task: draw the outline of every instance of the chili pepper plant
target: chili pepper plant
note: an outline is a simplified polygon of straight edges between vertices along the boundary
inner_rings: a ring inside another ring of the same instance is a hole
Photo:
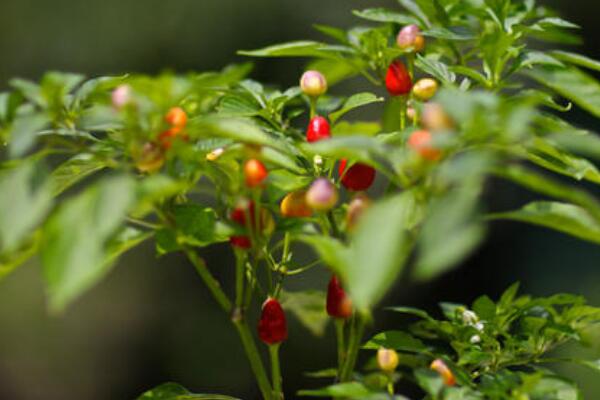
[[[320,332],[329,319],[335,327],[338,354],[330,369],[311,373],[300,395],[356,399],[405,399],[407,394],[425,399],[580,399],[578,385],[553,371],[548,363],[575,363],[600,371],[598,360],[558,358],[553,351],[568,343],[593,344],[600,311],[578,296],[561,294],[542,299],[518,295],[518,285],[511,286],[498,300],[484,295],[469,305],[442,303],[440,315],[398,305],[388,310],[408,315],[409,326],[364,337],[375,310],[402,274],[403,286],[432,279],[463,262],[485,238],[487,224],[499,219],[539,225],[600,245],[600,201],[593,191],[599,183],[600,137],[567,121],[572,106],[600,118],[599,62],[561,48],[579,42],[578,27],[534,0],[398,0],[396,9],[375,8],[353,11],[359,25],[348,30],[317,24],[324,41],[297,41],[239,53],[251,57],[294,57],[307,59],[305,72],[290,89],[250,79],[251,63],[232,65],[215,72],[101,77],[89,80],[78,74],[49,72],[38,82],[14,78],[11,91],[0,93],[0,135],[3,159],[0,172],[0,275],[6,275],[34,256],[41,261],[50,312],[62,312],[109,272],[120,255],[146,241],[153,241],[158,255],[179,252],[185,255],[219,308],[228,315],[244,349],[262,399],[283,399],[285,379],[281,374],[279,351],[288,338],[287,319],[298,317],[312,332]],[[513,210],[488,211],[483,197],[490,177],[524,188],[540,198]],[[140,399],[225,399],[229,396],[194,394],[170,382],[141,395]],[[316,268],[329,271],[331,278],[309,292],[288,291],[287,283]],[[230,246],[235,265],[207,265],[202,256],[204,247]],[[342,93],[337,84],[356,78],[373,86],[369,92]],[[218,281],[213,272],[225,268],[235,271],[233,286]],[[353,118],[360,107],[379,117],[367,120]]]

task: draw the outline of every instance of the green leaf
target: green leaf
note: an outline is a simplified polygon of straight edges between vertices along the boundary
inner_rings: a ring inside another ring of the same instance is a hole
[[[52,192],[53,196],[57,196],[77,183],[89,176],[105,168],[107,165],[105,161],[98,158],[91,154],[86,153],[82,153],[71,158],[60,165],[52,172],[50,179],[50,183],[52,187]]]
[[[569,176],[575,179],[580,180],[585,179],[596,183],[600,183],[600,173],[594,164],[587,160],[577,156],[572,155],[555,147],[552,143],[543,138],[537,137],[530,142],[527,146],[529,160],[545,168],[563,175]]]
[[[444,387],[444,384],[439,374],[433,371],[425,369],[417,369],[414,373],[416,380],[418,384],[425,392],[429,394],[434,398],[438,398],[438,395]]]
[[[234,94],[228,94],[223,97],[220,102],[218,108],[218,112],[227,116],[248,117],[258,115],[262,108],[254,100],[242,95]]]
[[[10,130],[9,154],[14,158],[22,156],[29,151],[36,141],[36,134],[41,130],[48,125],[50,121],[48,117],[44,114],[32,112],[20,113],[16,118]]]
[[[158,174],[145,177],[139,181],[136,190],[136,202],[135,206],[130,212],[132,217],[141,218],[155,210],[156,205],[185,191],[189,187],[189,183],[182,181],[178,181],[166,175]]]
[[[485,227],[478,218],[478,201],[482,185],[482,174],[489,162],[488,158],[484,155],[473,154],[459,159],[446,165],[442,173],[445,181],[458,181],[457,185],[446,193],[438,197],[430,206],[427,218],[423,224],[418,242],[419,256],[414,271],[414,277],[422,281],[434,278],[460,262],[471,253],[484,237]]]
[[[432,320],[432,318],[426,311],[419,309],[411,307],[389,307],[385,309],[395,312],[417,316],[417,317],[428,320]]]
[[[131,179],[122,176],[104,179],[79,195],[64,202],[55,214],[51,216],[44,228],[45,236],[41,252],[51,311],[61,311],[71,302],[101,279],[110,268],[113,257],[108,256],[108,250],[112,240],[134,199],[134,186]]]
[[[347,383],[343,383],[332,385],[322,389],[314,390],[302,390],[298,392],[298,396],[320,397],[347,398],[353,399],[358,398],[363,398],[371,393],[369,389],[361,383],[355,382],[349,382]]]
[[[4,170],[0,174],[0,253],[9,252],[17,249],[27,237],[31,235],[35,229],[44,219],[52,204],[52,198],[49,185],[40,174],[40,165],[30,162],[25,162],[13,169]]]
[[[482,319],[488,321],[493,321],[496,315],[496,304],[487,296],[485,295],[480,297],[475,300],[472,306],[473,311]]]
[[[453,84],[456,80],[456,75],[452,72],[450,70],[448,66],[434,57],[426,57],[419,55],[415,61],[415,65],[426,73],[433,76],[438,80],[444,83],[449,84]]]
[[[402,25],[418,24],[418,20],[412,17],[405,14],[398,13],[387,9],[381,8],[368,8],[370,9],[358,10],[354,10],[353,14],[359,17],[370,21],[383,22],[387,22],[396,23]]]
[[[329,369],[325,369],[316,371],[305,372],[304,375],[308,377],[315,378],[336,378],[338,373],[338,372],[337,368],[327,368]]]
[[[0,254],[0,279],[4,278],[18,267],[23,264],[35,255],[36,255],[39,249],[41,241],[42,231],[38,230],[17,249],[8,253]]]
[[[332,133],[334,137],[343,136],[374,136],[382,130],[381,126],[378,122],[362,121],[357,121],[351,122],[345,121],[341,121],[336,124],[332,129]]]
[[[233,397],[224,395],[210,394],[194,394],[190,392],[181,385],[174,383],[166,383],[146,392],[136,399],[139,400],[190,400],[194,399],[203,400],[240,400]]]
[[[100,77],[89,80],[82,84],[76,91],[69,106],[77,108],[88,102],[93,95],[113,88],[123,81],[128,76],[124,75],[125,76],[113,77]]]
[[[573,203],[587,209],[600,222],[600,204],[593,196],[582,190],[563,184],[519,166],[511,165],[495,171],[496,175],[509,180],[519,185],[535,192]]]
[[[405,352],[418,353],[425,352],[427,348],[422,341],[405,332],[399,331],[387,331],[376,334],[362,347],[365,349],[372,349],[376,350],[383,347],[385,348],[397,350]]]
[[[306,68],[308,70],[316,70],[322,73],[325,77],[329,86],[332,86],[342,81],[355,76],[359,74],[361,69],[363,69],[362,65],[364,62],[360,59],[351,59],[351,62],[340,62],[340,60],[334,59],[327,59],[324,58],[320,59],[315,59],[308,64]]]
[[[552,56],[566,63],[572,64],[578,66],[596,71],[600,71],[600,61],[595,60],[580,54],[570,52],[562,51],[557,50],[550,53]]]
[[[589,213],[583,208],[570,204],[546,201],[532,202],[519,210],[501,213],[492,214],[487,218],[494,219],[507,219],[529,223],[545,227],[577,237],[581,239],[600,244],[600,222],[591,217]]]
[[[515,71],[525,68],[530,68],[535,65],[542,65],[558,67],[564,67],[564,64],[555,58],[543,52],[537,51],[528,51],[523,53],[522,53],[517,63],[514,68]]]
[[[407,232],[407,227],[411,226],[417,212],[418,205],[414,195],[410,190],[401,194],[383,200],[370,207],[361,218],[351,242],[351,255],[348,267],[346,284],[353,300],[358,309],[368,310],[376,304],[385,294],[399,276],[412,249],[413,243]]]
[[[429,27],[431,24],[428,17],[421,7],[421,1],[416,2],[413,0],[398,0],[398,3],[403,7],[410,12],[422,22],[416,25]],[[432,11],[429,8],[428,11]]]
[[[488,82],[485,76],[481,74],[478,70],[469,67],[463,66],[449,66],[449,70],[456,73],[467,77],[477,82],[483,86],[487,88]]]
[[[329,118],[332,124],[335,124],[342,116],[351,111],[357,108],[370,104],[384,101],[384,99],[371,93],[365,92],[356,94],[348,98],[340,110],[334,112],[329,115]]]
[[[190,203],[177,205],[172,210],[175,223],[179,234],[178,239],[178,243],[185,243],[194,246],[203,247],[217,242],[226,241],[228,237],[221,237],[216,230],[216,214],[214,210],[197,204]]]
[[[583,398],[579,390],[575,384],[561,377],[555,376],[544,376],[535,387],[530,394],[532,400],[544,400],[549,398],[559,400],[582,400]]]
[[[595,116],[600,118],[600,84],[591,76],[575,68],[537,68],[526,73],[526,74],[542,84],[552,89],[558,93],[572,101]]]
[[[563,148],[576,153],[600,160],[600,137],[596,134],[592,134],[590,133],[582,135],[578,134],[572,135],[561,133],[550,134],[549,138]]]
[[[325,310],[326,296],[324,292],[310,290],[312,291],[293,292],[283,291],[281,297],[281,304],[284,309],[289,311],[296,316],[301,323],[315,336],[323,336],[329,317]]]
[[[319,42],[311,41],[295,41],[286,43],[269,46],[261,49],[253,50],[248,50],[238,51],[239,55],[258,57],[309,57],[332,58],[337,58],[336,52],[336,48]],[[337,50],[347,50],[343,48],[337,48]]]
[[[261,145],[274,148],[289,153],[289,149],[266,133],[257,125],[249,119],[238,118],[208,117],[197,122],[194,127],[196,132],[200,133],[204,136],[209,138],[220,137],[228,138],[245,143]]]
[[[25,99],[34,104],[44,109],[47,106],[46,99],[43,97],[41,87],[37,84],[28,80],[20,79],[12,79],[9,83],[11,87],[14,87],[17,91],[21,93]]]
[[[457,41],[467,41],[476,39],[476,37],[473,33],[466,29],[460,27],[450,28],[446,28],[437,26],[426,30],[421,33],[425,36],[431,37],[444,40]]]
[[[105,258],[105,263],[111,263],[117,260],[120,256],[143,242],[153,236],[154,232],[152,231],[144,231],[130,227],[125,227],[119,231],[117,235],[108,242]]]
[[[336,239],[326,236],[312,236],[304,235],[296,238],[296,240],[303,242],[311,246],[321,258],[324,264],[325,264],[333,270],[335,274],[339,276],[344,280],[347,275],[347,271],[350,260],[350,251],[343,243]]]
[[[576,29],[581,28],[576,24],[558,17],[546,17],[536,22],[535,26],[543,28],[549,27],[554,28],[561,28]]]

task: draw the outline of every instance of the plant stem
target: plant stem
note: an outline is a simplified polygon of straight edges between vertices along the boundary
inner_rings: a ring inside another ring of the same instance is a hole
[[[335,238],[339,238],[341,237],[340,232],[339,230],[332,211],[328,211],[330,212],[327,212],[327,219],[331,227],[332,236]]]
[[[205,262],[192,250],[188,248],[184,248],[185,253],[208,288],[217,302],[227,314],[232,314],[233,310],[232,320],[240,337],[243,346],[259,387],[264,399],[271,400],[271,387],[263,364],[247,324],[244,319],[242,310],[237,306],[234,312],[231,302],[220,286],[219,282],[214,278],[208,269]],[[236,274],[241,270],[243,280],[243,263],[237,262],[238,267]],[[240,302],[243,296],[236,298],[236,304]],[[239,282],[236,287],[236,294],[239,294]]]
[[[314,118],[316,116],[317,98],[313,97],[310,97],[310,119]]]
[[[404,131],[406,127],[407,111],[407,107],[408,97],[406,96],[401,96],[400,101],[400,131]]]
[[[412,53],[407,54],[407,63],[409,75],[412,81],[413,78],[414,80],[414,69],[415,57],[415,53],[411,52]]]
[[[287,264],[289,257],[291,238],[290,231],[286,231],[285,235],[284,233],[284,238],[282,255],[280,263],[283,267]]]
[[[362,314],[358,313],[355,318],[356,318],[355,324],[351,326],[350,336],[348,345],[347,358],[344,365],[340,379],[343,383],[351,380],[356,362],[360,345],[364,331],[365,325],[365,319]]]
[[[393,396],[394,394],[394,386],[393,382],[390,377],[390,381],[388,382],[387,389],[389,394]]]
[[[236,297],[235,299],[236,307],[240,309],[243,308],[244,298],[244,288],[245,276],[244,272],[246,259],[244,252],[235,248],[236,268]]]
[[[273,398],[271,385],[269,382],[267,374],[252,335],[247,324],[242,315],[237,318],[234,316],[233,321],[241,340],[246,354],[264,400],[270,400]]]
[[[282,381],[280,365],[279,356],[279,352],[280,344],[276,344],[274,345],[270,345],[269,348],[271,364],[272,373],[273,393],[272,400],[282,400],[284,396],[282,390]]]
[[[338,318],[333,322],[335,322],[336,336],[337,343],[338,363],[338,377],[341,377],[342,370],[344,363],[346,354],[344,329],[346,320]]]
[[[197,272],[217,302],[226,313],[230,314],[232,310],[232,305],[231,301],[222,289],[219,282],[215,279],[208,269],[206,264],[203,259],[198,256],[191,248],[184,248],[184,251],[190,261],[194,266]]]

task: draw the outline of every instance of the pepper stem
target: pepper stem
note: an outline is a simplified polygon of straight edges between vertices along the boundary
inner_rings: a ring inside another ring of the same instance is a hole
[[[340,378],[341,382],[347,382],[351,380],[356,363],[359,349],[365,327],[365,317],[360,313],[355,314],[355,323],[351,325],[347,356]]]
[[[283,400],[284,396],[282,390],[282,380],[281,373],[279,356],[279,352],[280,344],[269,345],[269,349],[271,364],[272,379],[273,389],[273,393],[272,400]]]
[[[336,318],[334,322],[335,322],[336,336],[337,343],[338,363],[338,377],[341,377],[342,370],[346,356],[346,350],[344,330],[346,320],[344,319]]]

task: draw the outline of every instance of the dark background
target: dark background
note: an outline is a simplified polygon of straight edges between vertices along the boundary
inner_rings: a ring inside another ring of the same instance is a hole
[[[39,265],[33,262],[21,268],[0,283],[0,399],[30,400],[39,399],[132,399],[146,389],[166,381],[177,381],[196,391],[228,393],[246,399],[256,398],[256,390],[237,338],[186,260],[176,255],[156,259],[151,244],[126,255],[108,278],[78,301],[62,316],[52,317],[47,314]],[[89,76],[135,72],[156,73],[166,69],[181,71],[215,69],[242,59],[234,54],[237,49],[250,49],[288,40],[319,37],[311,29],[312,22],[346,26],[357,22],[349,10],[381,5],[395,6],[393,1],[289,0],[0,0],[0,88],[5,88],[10,77],[38,78],[46,70],[62,70],[85,73]],[[401,282],[386,300],[387,304],[419,305],[433,310],[438,300],[469,302],[482,293],[496,296],[513,281],[521,281],[523,290],[539,296],[565,291],[586,295],[592,304],[600,307],[600,248],[557,233],[514,223],[493,224],[486,244],[460,268],[425,286]],[[292,320],[290,340],[282,347],[288,399],[305,383],[301,372],[329,367],[334,357],[331,326],[325,339],[313,338]],[[582,25],[586,41],[581,51],[600,59],[598,14],[600,3],[582,0],[546,2],[562,10],[565,17]],[[261,60],[256,63],[255,78],[285,85],[295,84],[304,64],[299,60]],[[486,194],[493,209],[513,207],[529,198],[511,186],[492,182]],[[226,245],[203,253],[216,274],[225,279],[231,276],[231,256]],[[600,380],[591,373],[575,368],[567,372],[584,384],[586,399],[600,399]],[[318,272],[291,282],[296,287],[326,285],[326,273]],[[380,312],[375,329],[396,326],[401,320]],[[592,120],[575,111],[575,121],[598,131]],[[585,350],[588,357],[599,357],[598,349]]]

